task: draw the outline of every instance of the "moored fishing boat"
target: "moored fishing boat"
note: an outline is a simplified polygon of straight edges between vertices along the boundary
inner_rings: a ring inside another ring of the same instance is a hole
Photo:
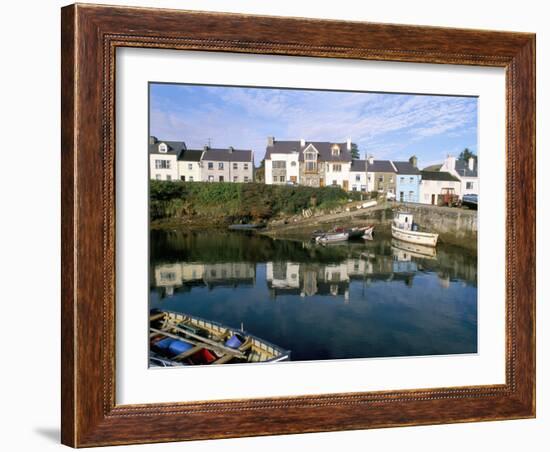
[[[150,314],[150,366],[155,367],[167,367],[191,365],[208,365],[234,363],[267,362],[276,362],[290,360],[290,351],[278,347],[243,330],[234,329],[215,322],[177,312],[162,310],[153,310]]]
[[[366,235],[371,235],[374,228],[373,224],[368,226],[360,227],[354,227],[347,230],[347,231],[349,235],[349,239],[357,239],[362,238]]]
[[[397,212],[392,224],[392,236],[397,239],[402,241],[435,247],[438,239],[438,235],[439,234],[419,231],[419,228],[417,224],[413,222],[413,215],[409,213]]]

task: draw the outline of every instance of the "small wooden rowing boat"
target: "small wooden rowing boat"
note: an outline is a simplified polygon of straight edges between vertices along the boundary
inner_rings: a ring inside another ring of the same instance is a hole
[[[374,227],[373,225],[367,225],[369,226],[359,227],[355,227],[348,229],[349,239],[357,239],[362,238],[366,235],[371,235],[373,231]]]
[[[261,362],[276,362],[290,360],[290,352],[257,337],[245,331],[228,327],[215,322],[177,312],[162,310],[152,310],[150,314],[150,367],[169,367],[187,365],[204,365]]]
[[[397,239],[403,241],[422,245],[435,247],[438,239],[438,234],[426,232],[422,232],[417,229],[419,229],[417,224],[413,222],[413,214],[400,212],[396,214],[396,215],[392,223],[392,236]]]

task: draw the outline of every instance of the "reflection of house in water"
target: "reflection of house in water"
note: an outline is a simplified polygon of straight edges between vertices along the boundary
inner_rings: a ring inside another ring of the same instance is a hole
[[[349,258],[339,263],[319,264],[284,262],[268,262],[266,275],[268,287],[273,298],[282,295],[299,295],[303,297],[318,295],[338,296],[343,297],[345,303],[349,300],[350,281],[355,280],[361,280],[368,282],[375,280],[404,280],[406,284],[411,284],[414,273],[417,269],[416,264],[409,259],[402,262],[397,258],[390,256],[370,255],[365,253],[359,258]]]
[[[164,296],[172,296],[176,290],[189,290],[194,286],[205,286],[211,289],[215,287],[223,286],[228,287],[235,287],[243,285],[253,285],[255,280],[255,264],[244,262],[233,262],[209,264],[178,262],[180,263],[161,264],[154,266],[154,284],[157,288],[161,289]]]

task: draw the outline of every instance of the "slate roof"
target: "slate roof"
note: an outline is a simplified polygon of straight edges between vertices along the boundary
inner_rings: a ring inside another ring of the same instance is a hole
[[[369,172],[375,172],[394,173],[396,172],[390,160],[373,160],[373,163],[368,163],[367,167]]]
[[[182,151],[186,149],[185,142],[166,141],[159,140],[153,143],[149,142],[149,154],[172,155],[179,156]],[[168,148],[167,152],[159,152],[159,147],[162,142],[166,144]]]
[[[422,180],[443,181],[456,182],[460,182],[459,179],[452,175],[451,173],[438,171],[421,171]]]
[[[178,160],[183,161],[196,162],[200,162],[203,151],[201,150],[186,150],[181,153],[181,154],[178,159]]]
[[[394,166],[396,167],[397,171],[398,174],[415,175],[419,175],[420,173],[419,169],[407,161],[393,161]]]
[[[431,165],[424,168],[423,171],[439,171],[441,169],[442,165],[443,164],[433,164],[435,165]]]
[[[470,170],[468,166],[468,162],[461,160],[456,160],[455,163],[455,169],[460,176],[463,177],[478,177],[478,168],[477,161],[474,160],[474,166],[473,170]]]
[[[309,141],[305,141],[305,146],[301,147],[300,141],[283,141],[275,140],[273,146],[267,146],[266,151],[265,159],[271,159],[271,154],[275,153],[286,154],[297,152],[299,153],[299,161],[304,161],[304,156],[303,152],[309,145],[313,145],[319,153],[318,160],[326,162],[352,162],[351,152],[347,150],[347,143],[315,142]],[[340,149],[340,155],[336,156],[332,156],[331,147],[335,144],[339,145]]]
[[[366,165],[367,161],[365,160],[353,159],[351,163],[350,171],[355,172],[365,172],[366,170]]]
[[[235,149],[230,152],[229,149],[214,148],[210,148],[205,151],[202,160],[205,161],[219,161],[242,162],[253,162],[253,154],[252,150],[239,150]]]

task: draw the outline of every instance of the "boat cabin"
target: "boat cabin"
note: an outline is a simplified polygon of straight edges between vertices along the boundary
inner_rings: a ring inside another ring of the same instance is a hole
[[[413,215],[410,213],[397,212],[394,218],[394,226],[400,229],[409,231],[412,230],[413,226]]]

